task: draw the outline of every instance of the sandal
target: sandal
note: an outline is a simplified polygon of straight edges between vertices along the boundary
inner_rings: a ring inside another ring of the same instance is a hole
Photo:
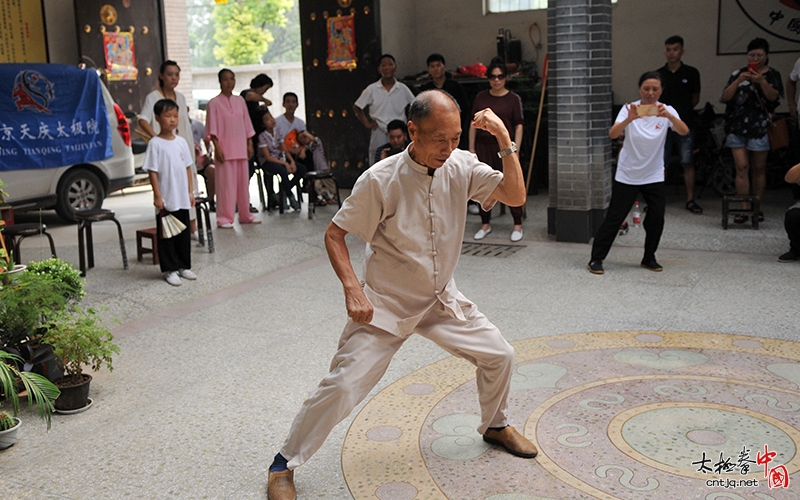
[[[761,211],[759,211],[757,217],[758,222],[763,222],[764,220],[764,213]]]
[[[685,207],[686,209],[695,214],[703,214],[703,210],[693,199],[686,202]]]
[[[747,222],[748,220],[748,216],[746,215],[735,215],[733,221],[737,224],[742,224]]]

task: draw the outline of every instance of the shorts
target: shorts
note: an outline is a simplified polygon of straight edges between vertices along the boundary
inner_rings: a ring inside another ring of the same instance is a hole
[[[767,134],[760,138],[747,138],[743,136],[734,134],[730,134],[726,136],[725,146],[732,148],[745,148],[750,151],[769,151],[770,149],[769,138]]]
[[[691,128],[686,135],[682,136],[673,130],[670,130],[667,136],[664,150],[665,154],[664,165],[669,165],[671,156],[673,149],[673,145],[677,146],[679,154],[680,165],[694,165],[694,159],[695,131]]]

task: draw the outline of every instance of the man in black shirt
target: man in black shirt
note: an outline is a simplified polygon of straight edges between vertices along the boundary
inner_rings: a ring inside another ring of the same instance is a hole
[[[687,135],[681,136],[670,130],[665,147],[665,164],[668,164],[672,153],[672,144],[677,145],[679,152],[679,158],[684,170],[684,178],[687,194],[686,208],[693,213],[700,214],[704,210],[694,201],[695,175],[695,169],[693,156],[695,137],[695,129],[697,125],[697,116],[694,109],[699,102],[701,85],[699,71],[695,68],[685,64],[681,60],[684,53],[684,39],[679,36],[672,36],[665,41],[665,52],[667,63],[657,70],[661,75],[663,90],[660,101],[675,108],[681,119],[690,129]]]
[[[434,53],[427,58],[428,71],[431,76],[431,81],[419,87],[421,91],[440,89],[445,91],[451,95],[456,101],[460,108],[462,131],[469,131],[471,120],[470,112],[471,106],[468,102],[466,93],[459,83],[448,76],[446,69],[444,57],[440,54]],[[460,149],[468,149],[468,134],[464,132],[461,137],[459,145]]]

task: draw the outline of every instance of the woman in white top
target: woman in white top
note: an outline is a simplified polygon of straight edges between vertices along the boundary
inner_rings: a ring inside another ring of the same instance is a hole
[[[191,124],[188,114],[188,108],[184,95],[176,90],[180,80],[180,68],[176,62],[171,60],[166,60],[160,66],[158,78],[159,87],[147,95],[138,118],[138,124],[140,129],[151,137],[156,137],[160,131],[160,127],[155,118],[154,107],[155,103],[162,99],[168,98],[176,102],[179,106],[178,127],[174,133],[186,140],[188,146],[192,152],[194,143]],[[190,209],[190,226],[192,238],[197,239],[196,213]],[[193,159],[191,167],[193,175],[192,182],[194,189],[194,195],[198,196],[196,177],[197,173],[196,166]]]
[[[664,147],[669,127],[681,135],[686,135],[689,129],[672,106],[657,102],[663,90],[660,74],[656,72],[647,72],[640,77],[639,86],[640,100],[626,105],[622,108],[609,132],[609,136],[614,139],[625,133],[623,145],[619,155],[610,204],[604,220],[595,235],[588,269],[594,274],[603,274],[603,262],[612,245],[618,230],[640,193],[647,204],[647,213],[643,225],[646,235],[643,258],[640,266],[653,271],[663,271],[662,267],[654,258],[664,226],[665,200],[664,175]]]

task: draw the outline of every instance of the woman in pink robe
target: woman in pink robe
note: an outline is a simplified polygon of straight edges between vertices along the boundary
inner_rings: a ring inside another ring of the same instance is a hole
[[[230,69],[222,69],[219,73],[221,93],[209,101],[207,107],[206,128],[207,140],[213,141],[216,172],[217,220],[218,227],[227,228],[233,227],[234,214],[238,205],[240,224],[259,223],[248,210],[250,204],[249,194],[248,160],[253,154],[252,138],[255,134],[247,109],[245,101],[241,96],[232,95],[235,84],[235,75]]]

